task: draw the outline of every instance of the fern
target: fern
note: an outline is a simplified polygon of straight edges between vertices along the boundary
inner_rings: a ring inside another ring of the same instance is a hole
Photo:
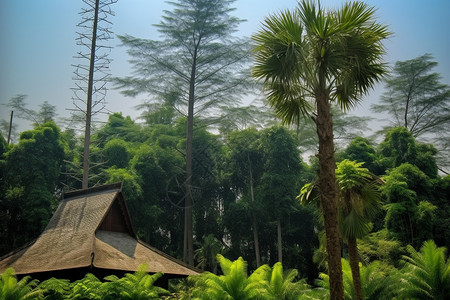
[[[19,281],[16,278],[14,269],[8,267],[4,273],[0,275],[0,300],[11,300],[34,299],[43,299],[43,291],[35,288],[39,282],[38,280],[32,280],[28,275]]]
[[[402,291],[405,297],[425,299],[450,299],[450,261],[446,257],[446,248],[442,247],[438,248],[434,242],[431,240],[425,242],[418,253],[412,246],[406,246],[410,256],[404,256],[403,258],[405,265],[402,270],[405,275],[403,276],[404,284]]]
[[[69,280],[63,279],[49,278],[51,279],[46,280],[39,284],[38,288],[42,290],[43,290],[44,294],[46,300],[52,300],[67,299],[71,293],[70,282]]]
[[[110,295],[120,296],[120,299],[160,299],[160,296],[170,294],[167,290],[153,285],[158,279],[162,277],[163,273],[157,273],[150,276],[146,271],[148,266],[144,264],[139,267],[138,271],[133,274],[125,274],[125,276],[119,279],[115,276],[109,276],[104,279],[108,281],[105,285]]]

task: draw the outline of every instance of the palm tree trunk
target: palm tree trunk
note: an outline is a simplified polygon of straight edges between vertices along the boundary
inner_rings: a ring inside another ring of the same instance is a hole
[[[359,262],[357,246],[356,238],[352,237],[348,239],[348,248],[350,264],[351,269],[352,273],[354,289],[355,297],[356,300],[363,300],[361,281],[360,277]]]
[[[326,93],[316,95],[317,109],[316,128],[319,141],[319,151],[318,155],[319,161],[319,187],[321,195],[321,201],[324,217],[327,246],[328,261],[330,284],[330,299],[344,299],[341,258],[341,251],[338,227],[338,209],[337,205],[338,199],[338,192],[336,184],[335,170],[333,133],[332,118],[330,111],[330,105]]]
[[[277,220],[277,227],[278,245],[278,260],[281,264],[282,262],[282,239],[281,228],[281,224],[280,220]]]

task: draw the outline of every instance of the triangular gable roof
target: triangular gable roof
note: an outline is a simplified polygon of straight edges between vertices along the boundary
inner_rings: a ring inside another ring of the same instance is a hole
[[[154,248],[145,244],[137,239],[132,227],[128,210],[121,191],[121,183],[67,193],[42,234],[32,243],[7,255],[0,260],[0,274],[8,267],[13,267],[18,275],[89,267],[127,271],[136,271],[142,262],[148,265],[148,272],[161,272],[165,274],[186,276],[199,274],[197,270]]]

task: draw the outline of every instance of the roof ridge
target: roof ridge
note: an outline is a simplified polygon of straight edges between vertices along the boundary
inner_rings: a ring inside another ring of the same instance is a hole
[[[105,185],[100,186],[96,186],[86,189],[82,189],[66,192],[63,195],[63,199],[71,198],[77,196],[90,194],[92,193],[104,191],[118,189],[120,192],[122,189],[122,182],[115,182],[117,183],[113,183]]]

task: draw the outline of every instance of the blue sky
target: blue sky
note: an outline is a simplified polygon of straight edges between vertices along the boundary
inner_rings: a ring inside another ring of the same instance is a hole
[[[75,44],[77,24],[80,20],[79,12],[84,3],[80,0],[0,0],[0,119],[8,119],[10,111],[3,105],[12,97],[18,94],[26,94],[29,107],[36,110],[45,100],[57,107],[58,116],[68,116],[68,109],[73,108],[71,88],[75,86],[72,73],[74,69],[71,65],[80,62],[73,58],[79,48]],[[367,0],[369,4],[376,7],[378,20],[387,25],[394,34],[385,44],[388,52],[386,58],[387,62],[392,63],[399,60],[407,60],[430,52],[439,64],[435,71],[443,75],[443,82],[450,85],[450,19],[448,15],[450,8],[450,0]],[[125,34],[148,39],[158,39],[158,34],[152,25],[159,22],[164,9],[171,9],[170,5],[161,0],[120,0],[112,6],[115,16],[111,18],[114,34]],[[297,0],[239,0],[234,3],[236,10],[234,15],[248,21],[240,26],[239,35],[248,36],[256,32],[264,17],[283,9],[294,9],[297,5]],[[117,91],[110,89],[107,96],[107,108],[112,111],[120,111],[135,118],[140,114],[132,108],[139,103],[139,99],[126,98]],[[125,76],[131,73],[125,48],[118,46],[120,41],[116,38],[109,43],[113,48],[109,56],[114,60],[110,67],[113,76]],[[381,84],[351,113],[370,116],[370,104],[376,102],[382,92]],[[322,0],[322,5],[326,7],[338,7],[344,2],[339,0]],[[16,118],[20,131],[30,128],[28,124]]]

